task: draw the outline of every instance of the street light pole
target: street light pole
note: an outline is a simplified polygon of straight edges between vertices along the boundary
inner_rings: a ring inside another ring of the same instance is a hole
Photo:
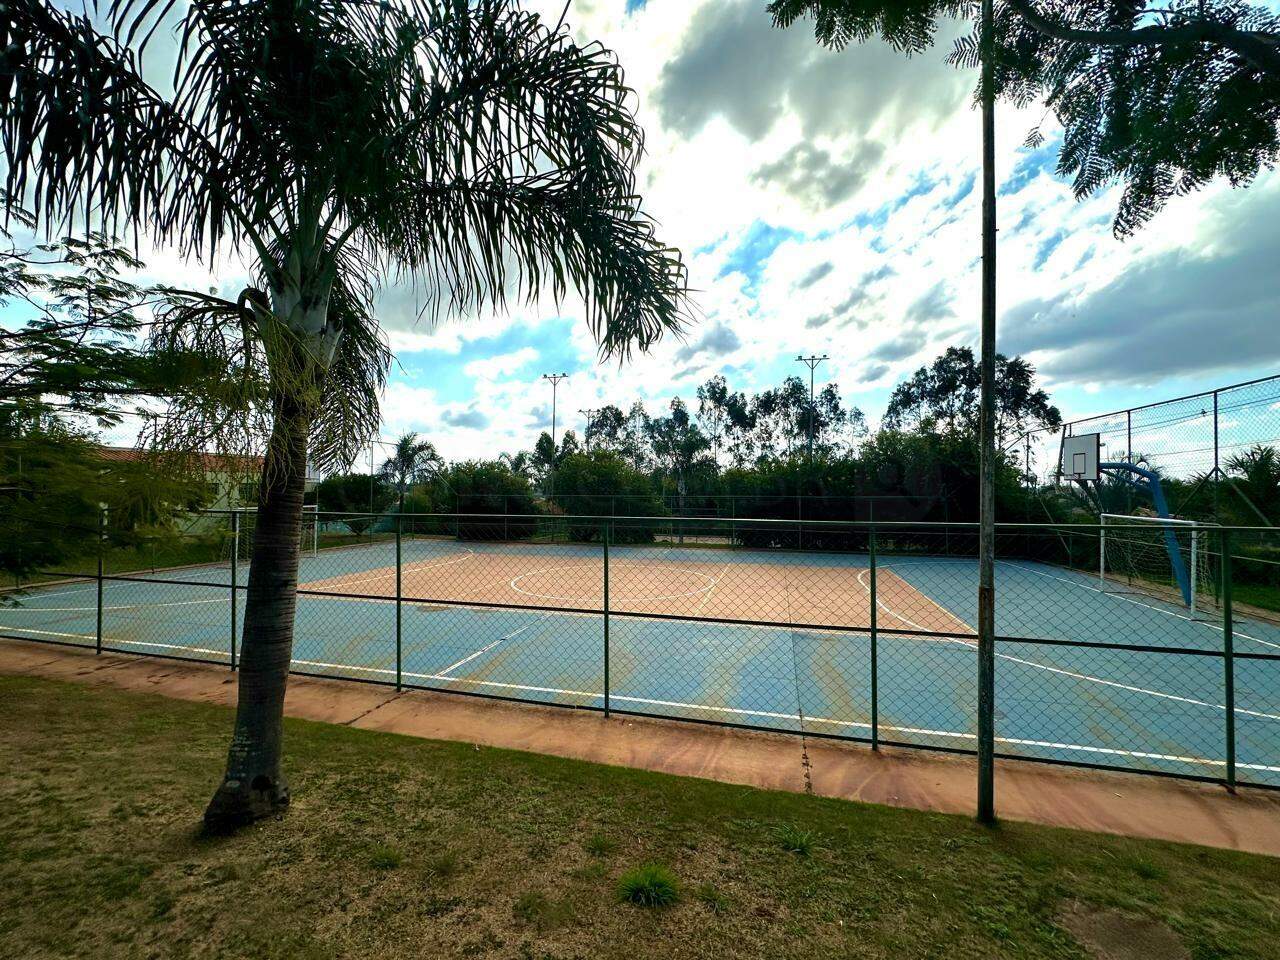
[[[587,449],[591,449],[591,441],[593,425],[595,417],[600,411],[601,408],[579,408],[578,412],[586,417],[586,429],[584,435],[584,441]]]
[[[552,385],[553,393],[552,427],[551,432],[551,437],[554,449],[555,444],[556,426],[556,400],[558,385],[560,381],[567,378],[569,374],[563,373],[547,374],[542,375],[542,379],[549,381]]]
[[[824,353],[823,355],[802,356],[798,355],[795,360],[805,363],[810,372],[810,396],[807,451],[808,460],[812,462],[814,425],[814,372],[817,366],[822,362],[830,358]]]

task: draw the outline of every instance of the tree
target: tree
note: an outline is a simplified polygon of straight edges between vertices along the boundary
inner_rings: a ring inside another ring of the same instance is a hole
[[[535,466],[532,452],[522,450],[514,453],[502,453],[499,457],[499,461],[504,465],[515,475],[529,481],[535,479]]]
[[[395,498],[395,492],[379,474],[344,474],[331,475],[321,481],[316,490],[317,507],[322,512],[329,511],[356,515],[347,518],[346,523],[355,533],[361,533],[373,524],[374,517],[369,515],[379,513],[387,508]]]
[[[125,277],[143,268],[142,262],[101,232],[62,237],[46,243],[19,245],[10,231],[0,226],[0,306],[28,318],[19,326],[0,329],[0,405],[17,405],[31,414],[35,410],[92,416],[103,426],[119,422],[118,405],[126,399],[163,396],[180,383],[210,376],[198,356],[189,353],[157,354],[144,352],[140,339],[144,326],[138,314],[154,304],[156,295]],[[35,226],[35,218],[0,190],[0,206],[8,205],[12,219],[25,230]]]
[[[447,472],[448,484],[453,491],[459,514],[502,514],[505,518],[500,521],[478,521],[458,520],[457,533],[462,539],[519,539],[533,536],[536,524],[527,518],[538,512],[529,479],[512,471],[508,465],[500,461],[468,461],[452,465]]]
[[[421,279],[433,313],[498,309],[509,299],[581,293],[587,323],[606,353],[624,357],[684,322],[685,271],[677,253],[661,245],[638,205],[634,169],[643,145],[620,66],[601,45],[578,46],[562,22],[550,26],[509,0],[409,0],[400,4],[193,0],[175,14],[178,51],[169,95],[143,76],[151,39],[176,4],[115,0],[80,16],[39,0],[9,0],[0,29],[0,128],[10,196],[32,197],[34,215],[46,231],[95,215],[106,233],[136,232],[185,256],[240,256],[254,263],[254,280],[234,301],[191,291],[172,291],[173,306],[157,315],[151,341],[158,350],[181,345],[214,358],[228,374],[225,389],[180,394],[151,442],[174,445],[225,444],[238,437],[265,454],[246,603],[238,703],[226,773],[205,814],[208,826],[227,829],[282,809],[289,796],[281,765],[282,709],[292,649],[303,485],[308,461],[323,470],[344,468],[375,429],[389,355],[373,314],[374,295],[387,272]]]
[[[408,486],[443,468],[444,461],[430,441],[420,438],[416,432],[407,432],[396,441],[391,454],[379,470],[380,475],[395,488],[402,504]]]
[[[621,433],[622,453],[634,469],[647,471],[652,465],[653,459],[649,444],[651,419],[642,401],[635,401],[629,410]]]
[[[1223,175],[1235,186],[1247,184],[1280,156],[1280,15],[1260,4],[1232,0],[1170,0],[1157,6],[1133,0],[1000,0],[993,12],[994,93],[1020,105],[1043,100],[1064,129],[1058,152],[1058,174],[1072,177],[1077,198],[1122,180],[1125,185],[1113,225],[1118,237],[1133,233],[1172,199]],[[767,7],[777,25],[785,27],[804,16],[812,16],[818,41],[832,48],[878,36],[909,55],[931,46],[941,20],[952,17],[974,18],[978,4],[967,0],[776,0]],[[973,34],[961,40],[949,59],[959,66],[978,66],[980,48],[979,25],[975,20]],[[1038,128],[1027,139],[1032,146],[1043,142]]]
[[[589,425],[589,430],[584,440],[590,449],[603,449],[610,452],[620,453],[624,447],[623,434],[625,428],[626,416],[617,406],[606,404],[597,410]]]
[[[640,518],[662,516],[665,510],[648,477],[632,467],[620,455],[598,448],[566,456],[558,468],[553,500],[565,513],[573,516],[604,517],[624,516]],[[652,542],[655,524],[627,520],[613,525],[613,542]],[[569,537],[574,540],[599,540],[603,528],[596,522],[576,522],[569,525]]]
[[[683,401],[677,397],[670,402],[670,415],[652,419],[648,426],[648,440],[654,456],[664,474],[675,482],[676,490],[682,505],[689,474],[699,456],[710,448],[710,441],[692,420]]]
[[[737,460],[736,452],[741,444],[743,435],[751,430],[754,424],[747,398],[740,392],[729,392],[724,375],[715,375],[697,389],[699,425],[712,441],[713,457],[718,465],[722,442],[726,441],[736,464]]]
[[[0,568],[20,583],[35,572],[52,568],[80,572],[93,571],[99,551],[136,546],[144,539],[176,534],[174,520],[179,513],[202,503],[204,483],[170,458],[154,457],[105,458],[97,436],[89,429],[68,421],[63,413],[20,405],[0,405]]]
[[[531,459],[534,475],[539,485],[545,488],[554,471],[557,459],[557,449],[549,431],[543,431],[539,436],[533,448]]]
[[[1242,525],[1256,525],[1259,519],[1269,525],[1274,525],[1280,518],[1280,451],[1275,447],[1258,444],[1229,458],[1223,466],[1226,477],[1226,484],[1240,502],[1232,505],[1230,511]]]
[[[938,430],[948,433],[973,434],[978,418],[981,374],[972,350],[967,347],[950,347],[928,366],[919,368],[910,378],[896,386],[886,409],[884,425],[894,430],[911,429]],[[1010,358],[996,354],[996,442],[1002,446],[1007,439],[1034,428],[1056,429],[1061,426],[1062,416],[1045,391],[1035,386],[1036,368],[1021,357]]]

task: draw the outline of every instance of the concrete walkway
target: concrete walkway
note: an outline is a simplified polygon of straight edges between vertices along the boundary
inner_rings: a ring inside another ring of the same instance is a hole
[[[425,691],[396,692],[390,688],[342,681],[292,677],[285,709],[290,716],[427,738],[469,742],[748,785],[948,813],[972,814],[975,794],[975,762],[970,758],[841,744],[797,736],[758,734],[686,723],[605,717],[593,712],[520,705]],[[1280,856],[1280,791],[1240,789],[1234,796],[1221,787],[1158,778],[1075,770],[1031,763],[1003,762],[997,765],[997,809],[1001,818],[1110,833],[1179,841]],[[0,674],[25,674],[224,705],[236,703],[235,674],[216,666],[84,650],[0,639]]]

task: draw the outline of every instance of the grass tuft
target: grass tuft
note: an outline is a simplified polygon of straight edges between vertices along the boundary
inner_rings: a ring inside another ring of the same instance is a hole
[[[702,883],[694,891],[694,897],[712,912],[718,914],[727,911],[730,905],[729,898],[710,883]]]
[[[669,868],[659,864],[647,864],[632,869],[623,874],[618,885],[618,896],[622,901],[647,908],[664,907],[674,904],[679,898],[679,885],[677,877]]]
[[[390,870],[399,867],[403,860],[402,854],[394,848],[387,845],[378,845],[371,850],[368,860],[370,866],[378,870]]]
[[[600,833],[595,833],[586,839],[583,846],[587,853],[594,857],[602,858],[611,854],[616,848],[615,841]]]
[[[779,845],[785,850],[800,856],[809,857],[817,845],[817,835],[812,831],[798,826],[792,823],[787,823],[778,828],[776,832]]]
[[[428,859],[424,868],[427,875],[441,881],[446,881],[457,875],[461,868],[461,860],[459,854],[453,850],[444,850]]]

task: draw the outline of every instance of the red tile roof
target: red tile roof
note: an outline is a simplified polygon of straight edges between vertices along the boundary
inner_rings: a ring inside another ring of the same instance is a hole
[[[264,459],[259,456],[244,456],[224,455],[205,452],[198,454],[202,467],[207,471],[232,471],[249,469],[260,470]],[[101,459],[120,462],[132,462],[141,460],[148,456],[149,451],[131,447],[121,447],[101,446],[98,451]]]

